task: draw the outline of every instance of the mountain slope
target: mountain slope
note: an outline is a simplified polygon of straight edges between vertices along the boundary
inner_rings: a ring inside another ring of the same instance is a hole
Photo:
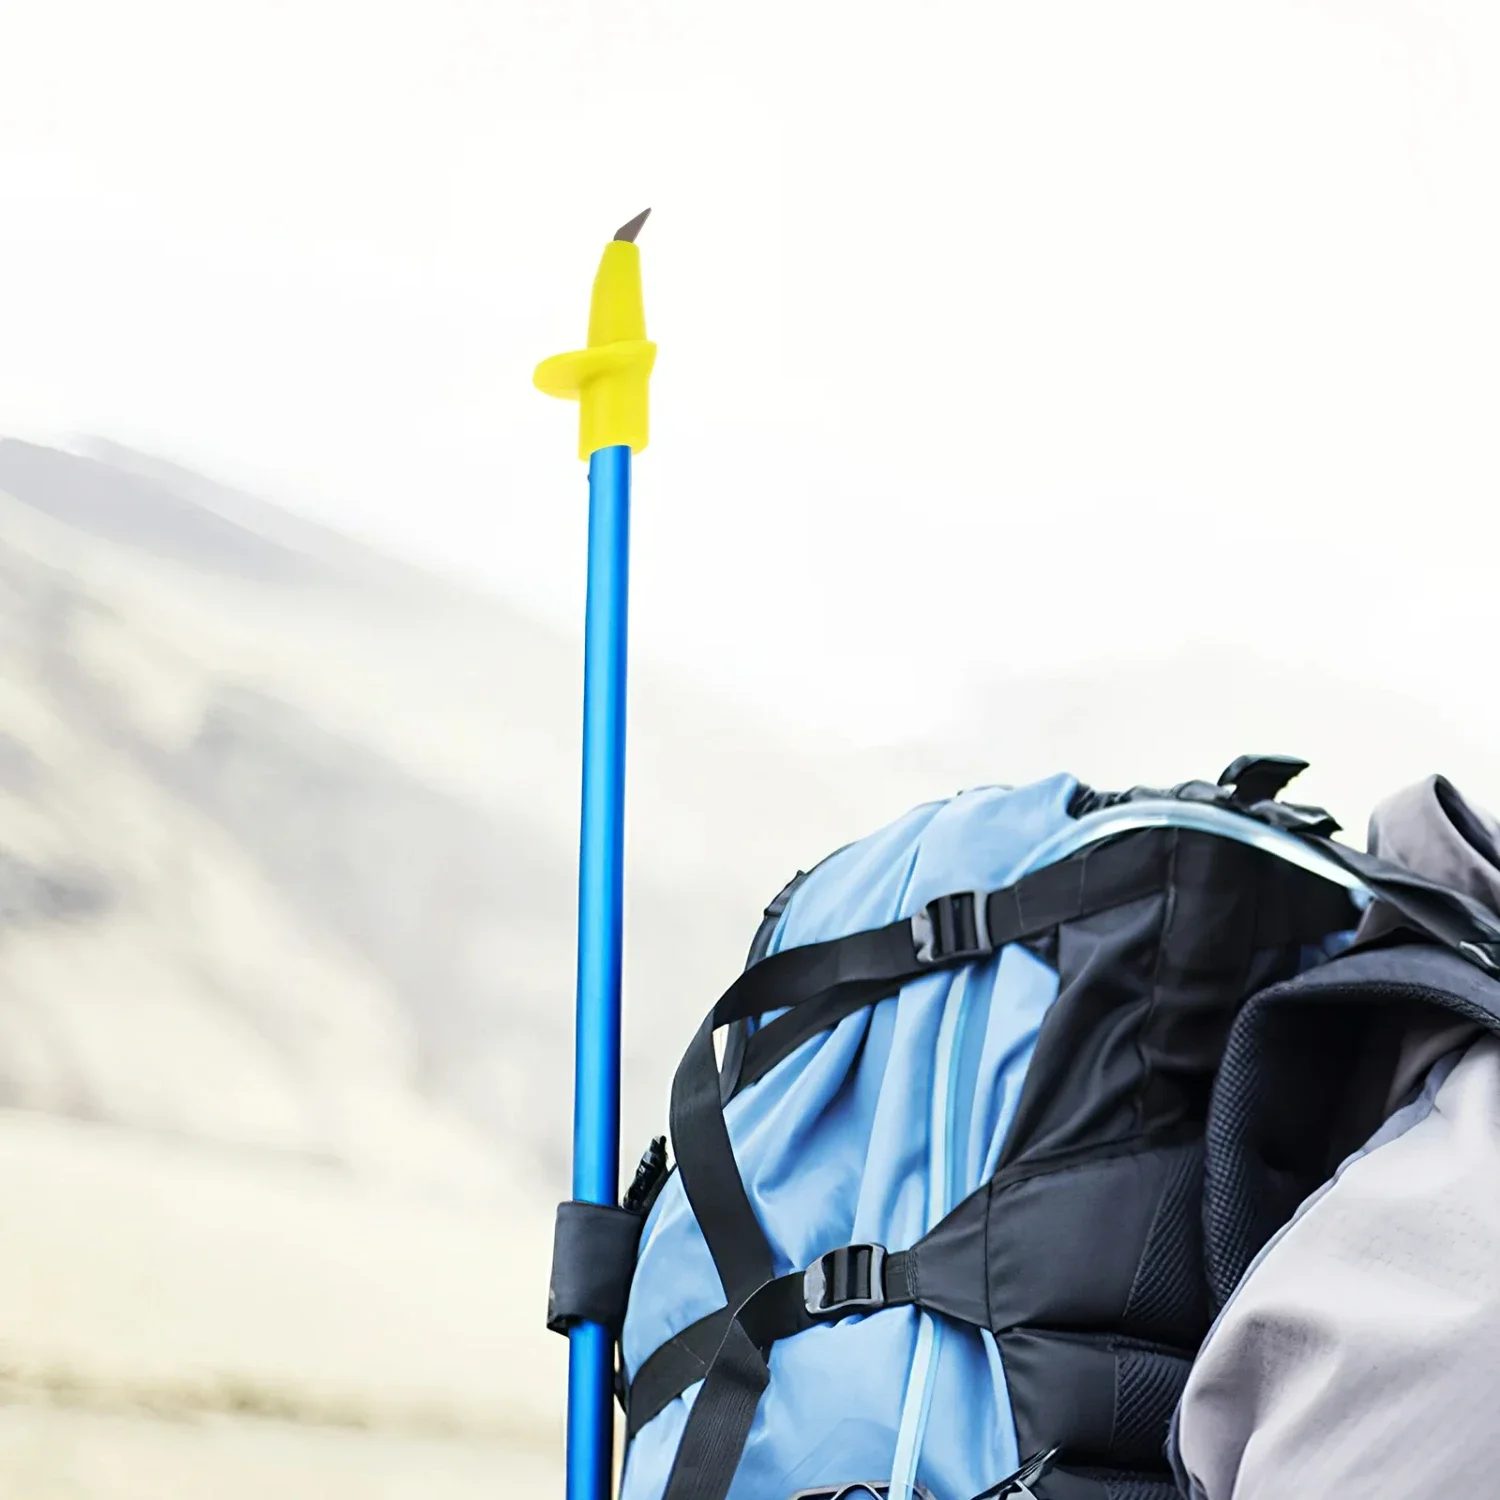
[[[172,949],[180,971],[236,973],[213,983],[267,1057],[281,1048],[284,1080],[312,1068],[301,1111],[326,1114],[329,1080],[315,1070],[312,1013],[378,1014],[413,1089],[474,1122],[513,1159],[540,1163],[559,1184],[566,1146],[573,940],[579,660],[576,645],[486,599],[451,590],[302,523],[282,522],[199,481],[140,457],[111,462],[0,443],[0,482],[21,494],[0,512],[9,616],[6,671],[14,704],[11,757],[32,785],[9,792],[9,818],[53,841],[50,859],[85,868],[112,889],[118,914],[50,946],[53,963],[74,962],[148,902],[154,921],[200,935],[203,952]],[[673,1058],[659,1038],[683,1036],[736,969],[760,908],[795,867],[888,815],[894,802],[877,770],[848,774],[777,741],[740,714],[641,669],[633,683],[628,989],[632,1127],[637,1136],[660,1120]],[[84,1073],[82,1024],[69,1030],[74,1061],[66,1087],[58,1063],[12,1087],[15,1102],[104,1111],[144,1090]],[[238,553],[250,521],[278,534],[271,552]],[[196,1022],[161,1019],[174,1048]],[[353,1055],[326,1021],[326,1056]],[[131,994],[164,989],[140,976]]]
[[[454,1494],[556,1483],[564,1345],[541,1328],[552,1201],[565,1194],[570,1083],[579,656],[576,644],[506,610],[151,458],[101,448],[91,457],[0,442],[0,1186],[9,1207],[1,1269],[0,1488],[111,1500],[187,1485],[198,1493],[256,1493],[244,1475],[276,1471],[286,1495]],[[659,1128],[677,1047],[739,964],[762,905],[793,867],[883,814],[891,799],[869,770],[850,777],[780,743],[734,711],[640,669],[633,698],[627,1142]]]
[[[541,1329],[552,1202],[567,1191],[580,661],[578,643],[512,611],[170,464],[105,444],[77,454],[0,441],[0,1182],[9,1210],[0,1252],[0,1489],[85,1500],[187,1492],[250,1496],[273,1483],[292,1500],[396,1493],[450,1497],[556,1486],[564,1346]],[[626,986],[626,1151],[661,1127],[679,1048],[740,964],[762,905],[794,871],[929,796],[1068,769],[1104,787],[1209,776],[1246,749],[1297,751],[1315,762],[1298,795],[1329,804],[1357,836],[1371,801],[1403,780],[1442,768],[1484,801],[1500,786],[1491,709],[1461,704],[1466,733],[1422,700],[1214,653],[1036,681],[997,651],[997,677],[975,686],[968,715],[935,743],[915,715],[908,749],[834,762],[695,688],[636,664],[632,684]]]

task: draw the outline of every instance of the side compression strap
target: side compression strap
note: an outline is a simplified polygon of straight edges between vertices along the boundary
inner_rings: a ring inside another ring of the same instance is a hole
[[[807,1272],[781,1277],[760,1287],[729,1317],[717,1324],[723,1330],[711,1356],[662,1500],[722,1500],[730,1487],[761,1396],[769,1381],[768,1351],[774,1342],[819,1322],[878,1307],[911,1304],[916,1297],[908,1282],[908,1258],[901,1254],[887,1256],[879,1246],[847,1246],[822,1257]],[[694,1422],[701,1408],[710,1414],[710,1420]]]
[[[812,1038],[835,1027],[845,1018],[882,1000],[899,995],[900,984],[882,983],[866,987],[852,987],[808,1002],[780,1016],[752,1033],[744,1050],[732,1097],[761,1078]]]
[[[918,959],[912,921],[906,920],[876,930],[772,955],[740,976],[705,1019],[692,1040],[673,1080],[670,1114],[671,1134],[683,1187],[711,1253],[728,1302],[738,1306],[775,1275],[771,1253],[740,1179],[723,1114],[713,1038],[717,1029],[772,1009],[797,1005],[832,992],[892,983],[933,966]]]
[[[818,1324],[879,1308],[918,1304],[914,1256],[908,1252],[892,1252],[875,1261],[875,1246],[847,1246],[823,1256],[814,1268],[825,1293],[818,1313],[808,1307],[808,1271],[781,1276],[761,1289],[740,1314],[757,1346],[763,1348]],[[660,1346],[641,1368],[628,1390],[627,1435],[631,1437],[685,1391],[705,1378],[727,1332],[732,1312],[725,1306],[699,1320]]]
[[[805,881],[810,873],[799,870],[766,907],[746,959],[745,969],[753,967],[766,957],[777,928],[793,894]],[[728,1030],[720,1073],[721,1097],[727,1101],[739,1086],[741,1066],[744,1058],[749,1032],[749,1022],[735,1022]]]
[[[713,1038],[717,1029],[773,1009],[792,1009],[818,999],[834,1010],[854,992],[865,1005],[925,972],[985,958],[1007,944],[1043,934],[1059,924],[1160,891],[1165,880],[1167,840],[1154,831],[1096,846],[995,893],[963,892],[937,898],[915,916],[878,929],[782,951],[746,970],[721,998],[697,1031],[673,1079],[670,1115],[671,1133],[683,1186],[718,1271],[728,1304],[737,1306],[775,1274],[771,1254],[740,1179],[724,1118]]]
[[[1500,919],[1468,896],[1365,853],[1321,837],[1304,836],[1302,841],[1314,847],[1333,862],[1360,878],[1370,891],[1399,914],[1414,930],[1455,952],[1490,975],[1500,974]]]
[[[1160,892],[1165,881],[1168,839],[1153,831],[1094,846],[996,893],[962,892],[936,899],[915,916],[875,930],[780,952],[749,968],[723,996],[693,1038],[673,1080],[670,1128],[685,1194],[713,1258],[726,1298],[722,1336],[712,1351],[669,1478],[664,1500],[721,1500],[727,1494],[768,1375],[765,1353],[753,1334],[768,1302],[776,1303],[774,1258],[740,1178],[725,1120],[713,1038],[717,1029],[770,1010],[824,1001],[831,1026],[852,994],[866,1005],[926,972],[988,957],[1007,944],[1040,935],[1065,922]]]

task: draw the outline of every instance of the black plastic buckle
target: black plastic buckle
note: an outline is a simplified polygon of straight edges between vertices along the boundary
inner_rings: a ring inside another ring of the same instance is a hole
[[[789,1500],[889,1500],[891,1489],[889,1481],[864,1481],[841,1485],[821,1486],[799,1491]],[[932,1493],[919,1484],[911,1488],[912,1500],[933,1500]]]
[[[821,1486],[799,1491],[789,1500],[889,1500],[891,1489],[889,1481],[863,1481],[843,1485]],[[911,1488],[912,1500],[933,1500],[931,1492],[919,1484]]]
[[[884,1274],[886,1251],[883,1246],[866,1244],[841,1247],[820,1257],[804,1272],[804,1307],[815,1318],[837,1318],[856,1312],[878,1309],[886,1305]]]
[[[918,963],[925,965],[965,961],[988,957],[993,951],[988,925],[988,895],[984,892],[971,891],[947,895],[936,899],[910,920]]]

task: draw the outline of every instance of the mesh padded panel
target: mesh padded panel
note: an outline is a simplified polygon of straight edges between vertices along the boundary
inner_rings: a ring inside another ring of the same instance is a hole
[[[1179,1491],[1174,1483],[1140,1478],[1131,1478],[1106,1481],[1107,1500],[1180,1500]]]
[[[1202,1266],[1202,1205],[1203,1171],[1201,1147],[1182,1150],[1175,1159],[1154,1216],[1124,1314],[1123,1324],[1133,1335],[1174,1340],[1189,1328],[1200,1338],[1208,1327],[1207,1295]]]
[[[1116,1369],[1115,1409],[1111,1445],[1111,1456],[1126,1464],[1160,1461],[1166,1446],[1169,1423],[1185,1385],[1190,1362],[1155,1352],[1125,1349],[1119,1352]]]

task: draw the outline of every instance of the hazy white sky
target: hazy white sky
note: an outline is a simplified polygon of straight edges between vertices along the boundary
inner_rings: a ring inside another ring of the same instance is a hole
[[[652,448],[638,466],[634,640],[736,693],[874,739],[940,717],[974,674],[1078,665],[1203,638],[1471,697],[1489,727],[1500,487],[1500,9],[1491,0],[1261,4],[880,3],[569,0],[261,0],[253,6],[164,0],[11,0],[0,9],[0,432],[51,439],[95,431],[200,465],[414,557],[473,574],[570,624],[581,610],[585,495],[570,413],[531,391],[533,363],[581,340],[597,253],[615,226],[649,203],[656,213],[643,239],[650,333],[660,342]]]

